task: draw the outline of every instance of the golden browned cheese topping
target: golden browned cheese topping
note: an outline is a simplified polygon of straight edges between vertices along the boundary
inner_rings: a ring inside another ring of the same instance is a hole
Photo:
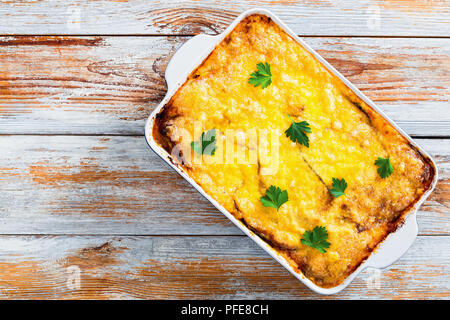
[[[180,166],[214,199],[269,243],[307,277],[319,286],[332,287],[342,282],[396,226],[402,216],[429,187],[434,174],[432,167],[391,125],[366,104],[299,44],[268,18],[260,15],[253,15],[240,22],[191,75],[158,116],[154,130],[155,139],[179,162]],[[300,242],[305,233],[312,230],[317,226],[324,226],[328,233],[329,248],[324,253]],[[278,209],[263,206],[260,199],[271,185],[287,191],[290,199]],[[289,139],[285,133],[293,122],[307,121],[311,128],[308,147]],[[212,129],[216,132],[214,155],[193,152],[192,141],[201,141],[201,133]],[[261,62],[270,64],[272,83],[265,88],[248,83],[250,76]],[[389,158],[394,169],[390,176],[382,179],[374,162],[378,157]],[[335,198],[330,193],[333,178],[345,179],[348,185],[343,196]]]

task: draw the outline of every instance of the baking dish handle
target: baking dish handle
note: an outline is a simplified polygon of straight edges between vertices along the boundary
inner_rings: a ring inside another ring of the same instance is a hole
[[[199,64],[205,57],[203,57],[204,52],[209,52],[216,43],[215,36],[201,34],[195,36],[183,44],[173,55],[166,68],[165,75],[166,83],[169,91],[181,81],[184,82],[186,78],[193,68]]]
[[[417,236],[418,232],[418,227],[415,212],[414,214],[409,215],[402,226],[395,232],[391,233],[369,259],[367,266],[377,268],[385,268],[392,264],[403,256],[412,244]]]

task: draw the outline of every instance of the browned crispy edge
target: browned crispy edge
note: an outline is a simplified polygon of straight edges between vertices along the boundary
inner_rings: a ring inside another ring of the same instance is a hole
[[[297,261],[291,256],[290,251],[277,245],[274,241],[270,239],[270,235],[263,234],[246,223],[243,218],[236,217],[236,213],[231,212],[241,223],[267,243],[274,249],[282,255],[295,270],[309,278],[317,285],[326,288],[334,287],[340,284],[362,264],[367,260],[370,255],[391,233],[396,231],[404,222],[407,215],[413,208],[420,199],[431,187],[436,171],[435,167],[430,159],[422,154],[395,128],[375,110],[364,102],[361,98],[335,75],[330,72],[336,81],[342,82],[351,94],[348,98],[362,112],[372,121],[381,121],[380,128],[375,127],[376,130],[381,131],[386,136],[391,135],[400,135],[409,146],[422,160],[424,164],[423,184],[424,190],[412,203],[399,214],[396,220],[387,223],[387,230],[384,237],[372,247],[367,248],[366,255],[359,263],[348,269],[346,273],[341,277],[336,279],[335,283],[325,285],[316,279],[311,279],[312,275],[308,271],[308,265],[301,261]],[[177,142],[170,139],[167,135],[166,125],[170,120],[182,115],[173,104],[173,99],[174,95],[156,116],[153,127],[153,138],[160,146],[170,154],[174,146]],[[244,18],[235,28],[242,24],[251,24],[250,17],[259,16],[261,22],[266,23],[274,23],[271,18],[260,14],[257,14]],[[185,82],[180,88],[184,87],[188,80],[192,79],[197,77],[197,71],[206,61],[215,49],[202,61],[198,67],[194,69],[187,78]],[[184,166],[183,156],[180,153],[175,160],[170,157],[172,162],[185,172],[190,170]],[[230,40],[230,33],[221,41],[227,44]],[[321,62],[314,57],[320,64]],[[201,184],[197,182],[202,188]]]

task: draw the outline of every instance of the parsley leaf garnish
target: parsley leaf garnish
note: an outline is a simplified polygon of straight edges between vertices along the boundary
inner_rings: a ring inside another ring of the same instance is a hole
[[[216,134],[215,129],[211,129],[206,132],[207,133],[203,132],[201,136],[200,142],[196,141],[192,141],[191,144],[191,148],[196,152],[199,154],[214,155],[217,147],[216,146]]]
[[[325,248],[329,248],[330,244],[327,240],[328,238],[328,234],[326,228],[322,226],[316,226],[311,233],[311,231],[305,231],[305,232],[301,241],[302,244],[309,246],[318,250],[322,253],[326,252]]]
[[[277,209],[277,212],[281,205],[288,201],[288,195],[287,190],[281,191],[281,189],[272,185],[266,191],[266,192],[265,196],[261,197],[260,200],[264,207],[272,207]]]
[[[375,162],[375,165],[379,167],[378,168],[377,171],[381,178],[385,178],[390,176],[392,174],[393,170],[393,168],[390,162],[390,159],[388,158],[383,158],[379,157]]]
[[[289,117],[292,122],[291,126],[285,131],[286,136],[292,140],[290,141],[297,142],[306,146],[307,147],[309,147],[309,139],[306,133],[311,133],[311,129],[309,124],[307,121],[295,122]]]
[[[251,77],[249,78],[248,82],[256,87],[260,85],[262,89],[266,88],[267,87],[272,83],[271,79],[272,73],[271,75],[270,65],[266,62],[264,63],[258,63],[257,66],[257,71],[251,73]]]
[[[346,179],[340,179],[332,178],[333,183],[332,184],[332,188],[330,191],[331,195],[336,198],[342,195],[345,195],[345,189],[347,188],[347,184],[345,180]]]

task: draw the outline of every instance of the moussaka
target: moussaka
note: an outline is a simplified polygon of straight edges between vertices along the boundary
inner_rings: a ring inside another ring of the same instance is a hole
[[[174,161],[215,200],[273,247],[308,278],[321,287],[332,287],[338,285],[361,264],[387,235],[395,230],[405,214],[431,185],[434,174],[433,166],[386,120],[369,106],[304,48],[269,18],[262,15],[251,15],[240,22],[191,74],[157,116],[153,130],[154,139],[173,157]]]

